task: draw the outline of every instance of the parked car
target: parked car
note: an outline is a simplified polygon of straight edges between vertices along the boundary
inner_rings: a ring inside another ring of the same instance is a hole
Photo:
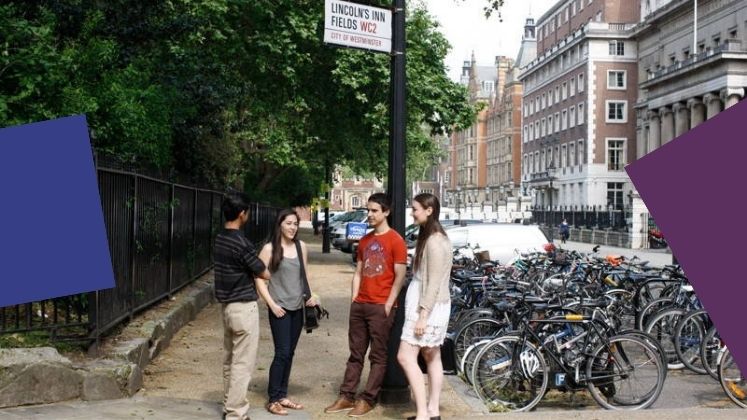
[[[529,225],[505,223],[485,223],[462,226],[453,226],[445,227],[446,232],[455,248],[466,246],[475,247],[480,251],[488,251],[490,259],[505,264],[517,255],[517,251],[521,253],[537,251],[543,251],[543,246],[550,242],[538,225]]]
[[[361,214],[363,214],[364,220],[367,213],[367,209],[358,209],[346,212],[336,216],[333,222],[331,219],[329,226],[328,233],[331,243],[335,236],[335,231],[342,225],[350,221],[356,220],[360,220]]]
[[[359,223],[366,222],[367,218],[367,210],[356,210],[350,218],[338,224],[332,232],[331,243],[334,248],[339,249],[344,252],[352,252],[352,247],[353,241],[348,241],[346,237],[347,224],[351,222]],[[369,232],[373,229],[368,228],[367,232]]]

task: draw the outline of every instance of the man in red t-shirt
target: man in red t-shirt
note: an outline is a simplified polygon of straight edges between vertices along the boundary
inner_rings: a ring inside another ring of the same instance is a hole
[[[391,202],[384,193],[376,193],[368,198],[368,224],[375,229],[361,239],[358,249],[357,267],[352,281],[352,299],[349,323],[349,339],[350,355],[338,399],[325,409],[325,414],[350,410],[348,415],[352,417],[362,416],[373,409],[386,371],[387,355],[387,344],[394,318],[395,309],[393,307],[404,281],[407,261],[407,249],[404,239],[388,225],[387,218],[390,212]],[[371,366],[365,390],[355,398],[369,343],[371,343],[369,358]]]

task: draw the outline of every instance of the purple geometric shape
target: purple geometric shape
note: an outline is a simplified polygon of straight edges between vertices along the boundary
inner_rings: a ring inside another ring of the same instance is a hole
[[[89,135],[85,115],[71,117],[0,129],[0,192],[2,199],[0,206],[0,307],[114,287],[115,284]]]
[[[747,119],[747,100],[735,105],[626,167],[627,172],[695,289],[700,299],[743,372],[747,366],[747,337],[744,333],[743,314],[747,304],[747,280],[740,266],[746,258],[741,241],[747,238],[747,175],[744,171],[747,154],[747,140],[743,132]]]

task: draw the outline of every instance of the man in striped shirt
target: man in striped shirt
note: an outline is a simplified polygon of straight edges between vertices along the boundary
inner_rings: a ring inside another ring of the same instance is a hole
[[[249,402],[245,396],[255,367],[259,338],[259,321],[257,301],[258,297],[255,285],[255,276],[270,280],[270,273],[258,257],[255,248],[241,231],[249,217],[249,207],[246,199],[239,195],[226,195],[222,203],[222,211],[226,221],[223,230],[216,235],[214,251],[215,297],[222,305],[222,310],[224,329],[224,361],[223,365],[224,393],[224,411],[226,420],[241,420],[248,419]]]

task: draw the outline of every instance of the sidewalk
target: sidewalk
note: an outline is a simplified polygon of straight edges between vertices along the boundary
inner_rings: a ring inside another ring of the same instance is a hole
[[[135,398],[97,402],[74,402],[0,410],[0,419],[211,419],[220,419],[222,392],[221,366],[222,362],[222,325],[219,305],[211,304],[175,336],[170,346],[159,355],[145,371],[144,387]],[[334,251],[330,254],[321,254],[320,237],[312,237],[309,231],[303,231],[303,237],[310,245],[309,275],[312,288],[321,296],[324,306],[330,311],[330,318],[322,320],[320,328],[309,334],[303,333],[296,354],[290,382],[290,396],[306,405],[306,409],[284,417],[270,415],[264,408],[269,367],[273,354],[271,337],[264,304],[260,303],[261,336],[258,362],[248,394],[252,408],[250,412],[251,419],[347,419],[344,413],[324,415],[323,409],[335,399],[348,356],[347,335],[350,286],[353,270],[349,255]],[[484,406],[457,377],[447,376],[442,393],[441,415],[445,419],[466,419],[480,416],[505,419],[552,419],[561,417],[571,419],[637,419],[674,420],[711,418],[720,419],[745,418],[745,412],[727,404],[728,409],[698,407],[685,409],[677,408],[640,411],[635,413],[603,411],[593,404],[574,408],[556,404],[541,404],[538,411],[522,414],[487,414]],[[364,419],[402,419],[415,413],[413,404],[399,406],[379,406]],[[590,244],[569,244],[569,248],[576,245],[590,251]]]
[[[622,255],[629,259],[635,256],[644,261],[649,261],[649,265],[656,267],[661,267],[668,264],[672,264],[672,255],[668,250],[660,249],[637,249],[623,248],[600,245],[598,251],[599,255],[603,256],[612,254],[617,255]],[[561,244],[559,239],[556,239],[552,242],[558,247],[582,252],[591,253],[595,244],[568,241],[564,244]]]

